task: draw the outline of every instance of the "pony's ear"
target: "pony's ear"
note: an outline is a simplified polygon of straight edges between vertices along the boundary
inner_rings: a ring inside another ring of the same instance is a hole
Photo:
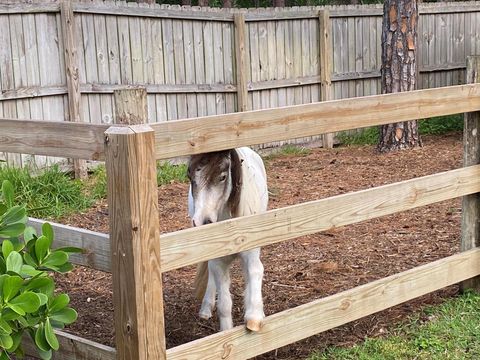
[[[243,159],[241,160],[236,150],[232,149],[230,152],[230,156],[231,162],[230,171],[232,183],[232,189],[228,200],[228,204],[230,211],[232,217],[238,217],[238,212],[240,199],[240,195],[242,183],[242,165]]]

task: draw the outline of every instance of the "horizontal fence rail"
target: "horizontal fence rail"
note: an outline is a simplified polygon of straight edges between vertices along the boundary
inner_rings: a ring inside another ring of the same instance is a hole
[[[162,159],[185,155],[202,153],[270,142],[385,124],[396,122],[433,117],[458,113],[459,109],[465,112],[480,110],[480,84],[473,84],[397,93],[329,101],[271,109],[251,111],[153,124],[150,126],[155,130],[157,159]]]
[[[471,84],[407,92],[329,101],[271,109],[251,111],[159,123],[150,125],[155,131],[156,159],[164,159],[180,156],[221,150],[269,142],[322,134],[416,119],[455,114],[460,109],[465,112],[480,111],[480,84]],[[97,160],[103,160],[105,156],[104,143],[104,132],[108,129],[109,125],[79,123],[0,119],[0,148],[6,152],[66,157]]]
[[[161,235],[161,268],[164,272],[209,259],[236,253],[259,246],[263,246],[337,227],[352,224],[469,194],[480,192],[480,164],[459,169],[377,187],[268,211],[267,213],[233,219],[205,226],[187,229]],[[72,255],[72,262],[107,272],[111,271],[110,244],[109,235],[59,224],[51,223],[55,231],[55,247],[74,246],[85,248],[85,253]],[[28,223],[39,230],[44,221],[31,218]]]
[[[0,119],[0,147],[2,151],[17,153],[58,156],[94,160],[99,160],[104,158],[104,132],[108,129],[109,125],[98,125],[83,123],[61,122],[29,120]]]
[[[476,249],[458,254],[394,275],[318,300],[265,317],[261,333],[252,333],[246,330],[244,326],[239,326],[227,331],[213,335],[167,350],[167,359],[172,360],[187,359],[191,360],[224,359],[247,359],[266,352],[347,323],[453,284],[480,274],[480,249]]]
[[[403,272],[379,280],[266,317],[261,333],[251,333],[241,326],[166,350],[168,360],[178,360],[182,359],[197,360],[218,359],[223,358],[246,359],[294,342],[410,300],[428,293],[473,277],[480,275],[480,249],[473,249]],[[116,349],[60,331],[56,331],[61,347],[55,355],[55,360],[116,360]],[[27,355],[36,355],[36,350],[29,339],[25,346]]]

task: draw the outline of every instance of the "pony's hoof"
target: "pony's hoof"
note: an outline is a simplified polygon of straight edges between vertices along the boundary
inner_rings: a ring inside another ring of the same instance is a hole
[[[199,316],[201,319],[208,320],[210,319],[212,315],[207,313],[202,312],[198,314],[200,315]]]
[[[260,331],[260,330],[263,325],[262,321],[258,320],[250,319],[252,320],[247,320],[246,325],[247,329],[248,329],[251,331],[256,332]]]

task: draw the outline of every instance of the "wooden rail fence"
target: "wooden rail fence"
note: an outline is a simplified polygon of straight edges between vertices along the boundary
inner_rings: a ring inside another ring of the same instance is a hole
[[[113,273],[114,288],[116,350],[60,331],[61,347],[56,359],[244,359],[266,352],[455,283],[465,281],[463,287],[477,286],[474,279],[480,274],[479,221],[480,166],[479,149],[480,85],[478,81],[480,58],[474,57],[468,59],[467,81],[471,84],[393,94],[338,100],[266,110],[249,111],[221,116],[211,116],[146,125],[115,125],[0,119],[0,151],[91,159],[106,159],[107,169],[110,227],[110,236],[54,223],[56,246],[74,245],[84,248],[84,253],[73,257],[74,263]],[[165,349],[161,273],[198,262],[336,227],[343,226],[461,196],[464,198],[461,253],[340,293],[269,316],[260,333],[250,333],[242,326],[169,349]],[[160,235],[157,210],[158,206],[155,169],[155,160],[271,141],[277,141],[418,118],[451,114],[466,111],[464,138],[464,167],[445,172],[269,211],[265,213]],[[129,116],[147,121],[145,98],[137,90],[128,96],[116,96],[117,101],[132,101],[132,95],[138,105]],[[30,219],[30,223],[39,229],[43,220]],[[34,354],[33,344],[28,344],[28,354]],[[122,103],[115,107],[122,110]]]
[[[279,9],[204,9],[105,1],[20,1],[0,4],[0,99],[0,117],[62,121],[66,120],[109,125],[116,123],[113,94],[115,90],[142,84],[147,88],[148,123],[279,107],[378,94],[381,59],[380,41],[382,13],[381,5],[306,7]],[[476,2],[420,3],[418,64],[420,71],[419,88],[428,88],[464,84],[465,56],[480,54],[480,4]],[[42,164],[61,160],[51,156],[36,156],[8,153],[4,156],[12,164]],[[320,138],[307,136],[290,141],[303,142]],[[326,144],[331,145],[331,137],[326,137]]]

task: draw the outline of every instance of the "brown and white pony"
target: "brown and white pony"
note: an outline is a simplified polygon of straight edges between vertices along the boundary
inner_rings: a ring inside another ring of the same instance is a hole
[[[190,159],[188,166],[188,176],[190,180],[190,189],[188,198],[189,212],[193,226],[200,226],[232,218],[264,212],[267,210],[268,194],[265,168],[261,157],[251,149],[245,147],[231,150],[194,155]],[[236,256],[240,258],[245,278],[246,288],[244,293],[245,319],[247,328],[253,331],[260,330],[264,316],[262,294],[263,265],[260,260],[260,247],[220,258],[215,259],[199,264],[197,271],[196,286],[197,296],[203,300],[199,314],[200,318],[209,319],[215,306],[215,298],[218,291],[218,302],[217,309],[220,325],[220,330],[225,330],[233,327],[231,311],[232,307],[232,301],[229,288],[230,284],[229,266]]]

